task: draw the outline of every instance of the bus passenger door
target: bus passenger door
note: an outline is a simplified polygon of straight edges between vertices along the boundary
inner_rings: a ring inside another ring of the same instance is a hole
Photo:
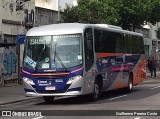
[[[85,71],[86,73],[84,77],[85,79],[85,84],[86,90],[87,92],[91,92],[92,90],[92,86],[93,88],[95,74],[94,73],[94,68],[95,70],[94,65],[94,56],[93,41],[93,37],[92,28],[87,28],[84,33],[84,47],[85,63]]]

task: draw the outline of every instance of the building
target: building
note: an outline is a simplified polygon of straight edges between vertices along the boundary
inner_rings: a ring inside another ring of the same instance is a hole
[[[35,25],[37,26],[51,24],[59,22],[61,20],[60,16],[60,12],[63,11],[64,7],[65,9],[66,4],[67,4],[71,5],[76,4],[76,0],[35,0],[35,9],[36,13],[34,14],[36,14],[35,21]]]
[[[35,6],[38,7],[52,10],[58,11],[58,1],[60,0],[35,0]]]
[[[16,44],[16,35],[19,34],[25,34],[27,30],[28,29],[34,26],[35,18],[35,1],[33,0],[0,0],[0,80],[2,76],[4,80],[17,79],[19,76],[19,68],[21,64],[19,63],[21,63],[19,58],[22,58],[21,52],[19,50],[19,45]]]
[[[63,9],[64,7],[65,6],[60,7],[61,1],[64,5],[66,1],[60,0],[0,0],[0,85],[4,80],[7,81],[11,79],[17,79],[19,76],[20,72],[20,68],[22,65],[22,58],[24,49],[24,45],[19,45],[17,44],[17,40],[16,38],[17,34],[24,34],[28,31],[27,30],[35,26],[57,23],[59,19],[59,8]]]
[[[160,60],[160,55],[157,51],[159,48],[160,50],[160,39],[157,38],[157,33],[155,32],[159,29],[157,28],[160,28],[160,22],[155,25],[150,25],[151,36],[152,42],[152,56],[154,56],[156,60]]]
[[[35,15],[36,13],[35,22],[35,26],[45,25],[50,24],[57,23],[58,21],[58,0],[35,0],[35,12],[36,10]]]
[[[160,28],[160,22],[155,25],[150,24],[144,25],[142,29],[136,30],[136,31],[141,33],[144,35],[145,53],[146,51],[147,60],[149,57],[153,57],[155,58],[157,63],[157,67],[159,67],[158,69],[160,69],[160,43],[160,39],[157,38],[157,33],[155,32],[159,29],[157,28]]]

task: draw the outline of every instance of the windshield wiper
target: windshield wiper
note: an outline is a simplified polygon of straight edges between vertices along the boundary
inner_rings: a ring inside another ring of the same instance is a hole
[[[56,49],[57,43],[55,43],[55,47],[54,56],[54,64],[55,62],[55,58],[56,56],[58,60],[65,71],[67,71],[67,69],[61,59],[57,53]]]
[[[40,58],[42,57],[42,53],[43,54],[46,47],[45,48],[45,43],[44,46],[39,55],[36,59],[35,61],[37,62],[37,63],[34,69],[36,71],[38,69],[39,65]]]

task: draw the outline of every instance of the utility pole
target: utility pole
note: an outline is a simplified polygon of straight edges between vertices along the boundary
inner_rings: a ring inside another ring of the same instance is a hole
[[[59,4],[60,6],[60,0],[58,0],[58,23],[60,20],[60,9]]]

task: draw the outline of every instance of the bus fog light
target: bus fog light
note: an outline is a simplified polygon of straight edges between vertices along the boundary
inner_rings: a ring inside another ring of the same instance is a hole
[[[72,84],[72,83],[77,81],[83,77],[79,75],[78,76],[72,77],[68,80],[67,84]]]
[[[35,85],[35,83],[33,82],[34,81],[29,78],[23,77],[23,80],[27,83],[31,85]]]

